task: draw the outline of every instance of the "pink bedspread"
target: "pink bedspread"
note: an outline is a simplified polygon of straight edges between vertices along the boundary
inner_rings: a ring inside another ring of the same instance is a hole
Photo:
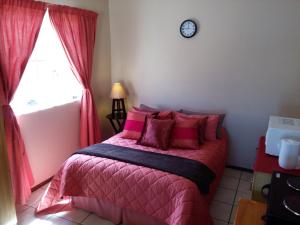
[[[134,140],[122,139],[117,135],[105,141],[105,143],[124,146],[142,150],[143,151],[150,151],[184,157],[202,162],[215,172],[217,178],[211,185],[211,189],[210,194],[205,196],[201,194],[196,185],[191,181],[185,178],[162,171],[104,158],[84,155],[73,155],[64,163],[59,171],[54,177],[37,210],[38,213],[51,213],[59,211],[65,202],[70,203],[68,196],[79,196],[97,198],[110,202],[119,207],[126,208],[141,214],[149,215],[170,225],[211,225],[212,221],[209,212],[209,205],[221,176],[224,168],[227,152],[227,136],[224,130],[223,135],[223,139],[203,144],[199,150],[188,150],[172,149],[167,151],[136,145]]]

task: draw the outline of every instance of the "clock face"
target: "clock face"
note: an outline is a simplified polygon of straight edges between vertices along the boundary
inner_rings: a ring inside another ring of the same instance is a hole
[[[197,30],[197,26],[195,22],[191,20],[186,20],[184,21],[183,21],[180,27],[180,32],[182,36],[186,38],[190,38],[194,36],[196,34]]]

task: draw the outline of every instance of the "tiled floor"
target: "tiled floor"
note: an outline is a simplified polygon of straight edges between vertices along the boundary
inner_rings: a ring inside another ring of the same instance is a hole
[[[226,168],[223,178],[210,208],[211,214],[214,220],[214,225],[229,225],[233,223],[236,210],[236,205],[240,197],[241,198],[250,198],[250,186],[252,177],[252,173],[244,172]],[[34,216],[34,211],[47,186],[45,185],[33,193],[26,206],[17,207],[18,225],[73,225],[113,225],[113,223],[98,217],[96,215],[83,210],[78,209],[71,211],[67,211],[55,214],[39,217]]]
[[[210,211],[212,216],[214,220],[214,225],[227,225],[233,224],[235,216],[238,200],[242,198],[250,199],[251,195],[250,188],[251,186],[251,182],[253,175],[252,173],[231,169],[225,168],[225,172],[220,185],[217,191],[211,206]]]

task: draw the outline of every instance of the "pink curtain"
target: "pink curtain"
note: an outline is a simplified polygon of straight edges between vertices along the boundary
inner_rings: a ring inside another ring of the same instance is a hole
[[[9,104],[17,88],[26,65],[34,47],[42,22],[47,7],[44,3],[25,0],[0,0],[0,100],[3,106],[4,121],[10,170],[12,178],[13,193],[17,204],[24,204],[31,193],[31,185],[33,185],[33,178],[32,173],[27,156],[24,143],[20,131],[16,118],[12,109]]]
[[[51,5],[49,7],[49,15],[52,23],[58,34],[67,56],[72,68],[72,70],[78,81],[80,82],[84,89],[81,104],[81,111],[80,126],[81,132],[80,139],[81,147],[85,147],[100,141],[100,131],[98,119],[92,94],[91,85],[92,65],[96,26],[97,14],[93,12],[65,6]]]

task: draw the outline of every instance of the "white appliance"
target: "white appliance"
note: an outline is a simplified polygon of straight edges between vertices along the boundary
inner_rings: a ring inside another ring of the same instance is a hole
[[[279,158],[279,166],[285,169],[300,169],[300,141],[299,141],[292,139],[281,139],[281,144]]]
[[[281,139],[291,139],[300,140],[300,119],[291,118],[274,116],[270,116],[268,128],[266,136],[266,153],[272,155],[279,156],[281,144]]]

